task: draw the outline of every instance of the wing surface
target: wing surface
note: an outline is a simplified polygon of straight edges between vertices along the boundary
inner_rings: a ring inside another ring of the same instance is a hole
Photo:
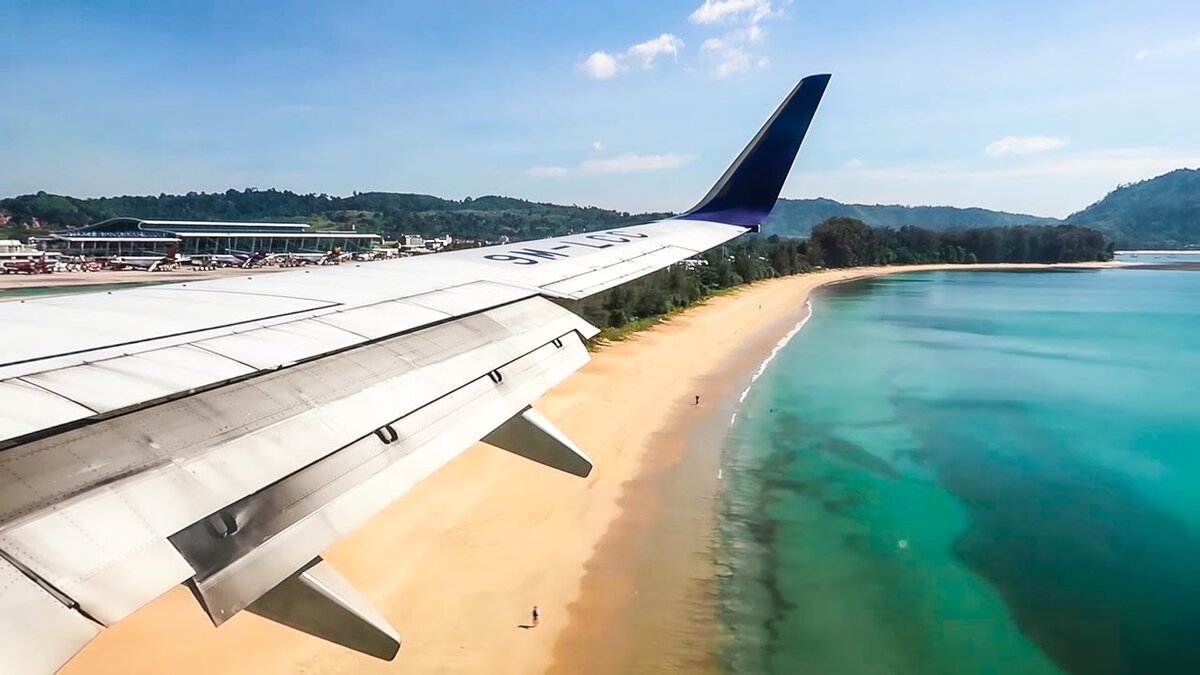
[[[394,657],[400,640],[372,608],[319,557],[321,552],[479,439],[552,467],[586,477],[592,461],[529,405],[587,361],[585,343],[597,330],[548,298],[582,298],[676,263],[757,227],[776,198],[829,78],[813,75],[798,85],[704,201],[680,218],[604,231],[396,260],[0,303],[0,672],[54,672],[96,634],[180,583],[187,584],[216,626],[244,609],[383,659]]]

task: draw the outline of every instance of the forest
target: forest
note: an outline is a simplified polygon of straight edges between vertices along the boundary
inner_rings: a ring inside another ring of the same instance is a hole
[[[1104,261],[1112,259],[1112,248],[1098,231],[1075,226],[1027,226],[980,228],[941,232],[910,226],[897,229],[868,226],[861,221],[849,218],[831,218],[816,226],[808,240],[768,236],[746,236],[701,255],[702,263],[693,266],[677,265],[581,301],[565,303],[603,331],[601,338],[615,339],[726,289],[767,278],[811,272],[822,268],[840,268],[873,265],[1001,263],[1042,263]]]

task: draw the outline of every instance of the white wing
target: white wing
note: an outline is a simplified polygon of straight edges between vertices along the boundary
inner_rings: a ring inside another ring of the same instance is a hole
[[[597,329],[546,298],[581,298],[688,258],[754,228],[769,213],[829,78],[816,76],[802,80],[700,206],[675,219],[607,231],[398,260],[0,304],[0,672],[53,672],[99,632],[181,582],[188,584],[216,625],[244,608],[383,659],[395,656],[400,638],[319,556],[322,551],[479,439],[555,468],[587,476],[591,461],[528,405],[587,361],[585,342]]]

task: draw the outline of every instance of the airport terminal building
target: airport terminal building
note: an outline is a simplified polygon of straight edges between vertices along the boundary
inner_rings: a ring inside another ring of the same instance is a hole
[[[227,255],[236,253],[295,254],[327,253],[336,248],[349,253],[369,251],[383,243],[380,235],[347,231],[313,230],[304,223],[263,223],[147,220],[132,218],[113,218],[88,226],[54,233],[34,240],[40,249],[68,255],[108,258],[114,257],[133,258],[161,257],[173,254],[184,257],[200,255]]]

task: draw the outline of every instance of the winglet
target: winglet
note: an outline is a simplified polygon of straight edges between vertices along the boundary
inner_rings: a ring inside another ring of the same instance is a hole
[[[831,77],[828,73],[806,77],[800,81],[766,123],[700,203],[679,217],[683,219],[703,220],[747,227],[755,231],[771,212]]]

